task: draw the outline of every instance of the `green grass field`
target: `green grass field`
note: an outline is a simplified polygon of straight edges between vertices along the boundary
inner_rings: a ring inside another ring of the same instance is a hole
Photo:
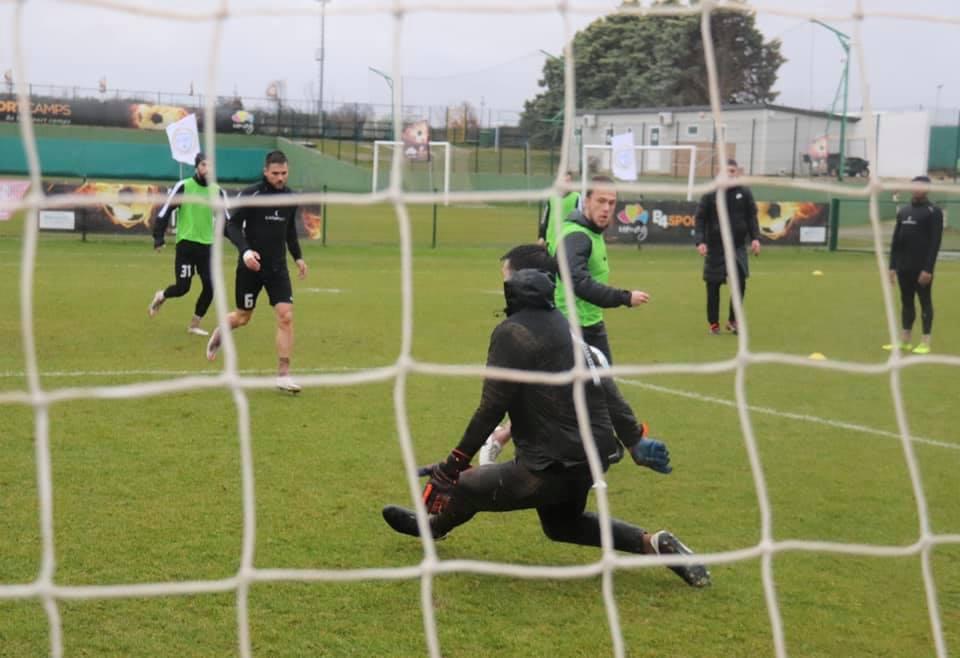
[[[241,483],[236,409],[229,391],[189,391],[140,399],[67,401],[49,406],[57,583],[74,586],[229,578],[237,572],[241,548]],[[375,384],[309,388],[295,398],[269,390],[250,391],[257,520],[256,567],[343,569],[415,566],[425,557],[418,541],[390,532],[379,516],[385,503],[410,504],[397,437],[392,381]],[[920,519],[895,421],[889,375],[855,375],[802,367],[755,365],[746,371],[748,401],[772,508],[773,538],[909,546],[919,537]],[[169,301],[152,321],[144,312],[154,290],[170,283],[173,253],[153,254],[148,240],[43,235],[35,265],[34,324],[42,387],[116,386],[220,371],[203,358],[204,340],[184,332],[199,285],[185,299]],[[624,462],[608,472],[608,492],[614,515],[654,529],[668,527],[700,553],[752,547],[760,540],[759,505],[734,400],[734,373],[627,378],[620,386],[639,414],[670,447],[675,471],[667,478]],[[300,373],[342,373],[395,363],[401,348],[400,256],[395,218],[387,208],[336,209],[331,216],[331,246],[305,245],[310,277],[297,283],[294,369]],[[795,551],[776,554],[772,569],[790,656],[935,656],[919,557],[881,558]],[[881,364],[888,340],[876,261],[871,255],[770,248],[753,262],[747,298],[751,350]],[[527,206],[448,209],[440,226],[440,249],[430,249],[429,209],[414,212],[414,358],[447,364],[481,364],[502,303],[498,258],[507,246],[533,237],[535,216]],[[434,598],[443,656],[601,656],[613,653],[598,578],[562,581],[458,574],[437,577]],[[253,650],[260,656],[426,656],[418,580],[256,584],[249,594]],[[615,593],[629,656],[772,656],[773,647],[758,558],[713,566],[714,587],[693,591],[663,567],[622,570],[615,575]],[[611,249],[612,282],[649,291],[653,302],[643,309],[614,309],[606,315],[618,364],[707,363],[735,356],[735,338],[706,336],[699,260],[690,248]],[[61,602],[66,656],[227,656],[237,654],[236,596],[226,594]],[[902,388],[933,534],[960,534],[956,479],[960,463],[960,378],[955,367],[917,363],[901,371]],[[0,584],[30,583],[38,574],[41,553],[31,407],[3,403],[0,462]],[[541,534],[534,512],[480,515],[437,546],[440,558],[542,565],[582,565],[598,560],[599,550],[552,543]],[[418,461],[441,458],[458,440],[480,396],[478,378],[413,375],[405,397]],[[26,387],[18,287],[22,242],[17,220],[0,223],[0,393]],[[50,647],[46,618],[39,600],[0,601],[0,656],[44,656]],[[947,648],[960,653],[960,544],[934,547],[932,561]],[[944,261],[937,268],[935,353],[960,355],[960,262]],[[264,302],[251,324],[235,334],[243,371],[270,376],[275,364],[272,316]]]

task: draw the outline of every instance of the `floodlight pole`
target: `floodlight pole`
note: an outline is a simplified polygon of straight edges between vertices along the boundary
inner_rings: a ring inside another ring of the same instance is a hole
[[[324,97],[324,72],[325,50],[325,6],[333,0],[317,0],[320,4],[321,8],[320,31],[320,45],[315,57],[318,62],[318,126],[321,137],[324,132],[323,97]]]
[[[842,77],[842,86],[843,100],[841,122],[839,163],[837,169],[837,180],[842,182],[845,165],[846,129],[848,105],[848,91],[850,56],[850,42],[851,38],[846,34],[823,22],[812,18],[811,22],[821,26],[830,31],[837,37],[845,55],[844,71]],[[829,135],[827,138],[829,144]]]
[[[390,127],[387,139],[392,141],[393,137],[394,113],[395,100],[394,95],[394,82],[391,76],[384,72],[371,66],[367,68],[372,72],[382,77],[387,84],[390,90],[391,105],[390,120]]]

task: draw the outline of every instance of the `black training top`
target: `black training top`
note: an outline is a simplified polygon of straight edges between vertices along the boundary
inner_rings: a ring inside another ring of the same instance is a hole
[[[295,219],[298,207],[283,197],[292,193],[288,187],[278,190],[264,179],[259,183],[244,189],[237,198],[238,205],[226,225],[226,234],[239,251],[241,260],[244,252],[248,249],[256,251],[261,255],[261,266],[276,270],[286,268],[286,249],[296,261],[303,257],[297,236]],[[245,197],[262,197],[271,196],[276,198],[276,205],[248,207],[241,206]]]
[[[943,226],[943,215],[941,209],[926,200],[923,204],[912,203],[899,209],[891,245],[890,269],[895,271],[916,272],[925,271],[933,273],[942,238]]]
[[[755,200],[749,188],[742,186],[737,186],[726,189],[726,198],[734,245],[738,247],[744,245],[749,240],[758,240],[760,234]],[[709,247],[722,249],[722,244],[716,195],[715,191],[703,195],[699,203],[695,217],[695,244],[706,243]]]
[[[505,414],[509,414],[518,462],[530,470],[575,466],[587,463],[574,406],[572,384],[525,383],[487,378],[483,384],[481,400],[457,448],[472,458]],[[554,282],[549,275],[535,270],[519,270],[504,284],[508,317],[495,328],[491,335],[487,360],[487,366],[532,371],[559,372],[571,369],[574,364],[573,344],[567,320],[553,305]],[[602,387],[589,383],[585,386],[592,431],[605,469],[618,448]]]

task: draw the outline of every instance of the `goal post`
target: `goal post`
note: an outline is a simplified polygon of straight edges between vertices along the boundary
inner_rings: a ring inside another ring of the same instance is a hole
[[[429,144],[431,151],[431,160],[434,147],[443,147],[444,156],[443,173],[443,193],[444,205],[449,205],[450,180],[451,166],[451,144],[447,141],[430,141]],[[379,153],[381,145],[395,147],[404,145],[402,141],[386,140],[374,140],[372,159],[373,163],[371,187],[372,194],[377,192],[379,177]]]
[[[697,146],[689,145],[634,145],[635,152],[661,152],[667,151],[684,152],[689,152],[689,162],[687,176],[687,182],[686,201],[692,201],[695,181]],[[586,196],[587,178],[585,174],[588,170],[588,153],[592,150],[605,151],[612,154],[613,146],[609,144],[582,144],[580,165],[581,179],[581,194]]]

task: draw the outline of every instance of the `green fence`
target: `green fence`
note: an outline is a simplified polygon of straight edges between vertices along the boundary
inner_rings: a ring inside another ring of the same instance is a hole
[[[833,231],[832,249],[873,251],[874,246],[872,228],[869,217],[869,202],[864,199],[853,199],[833,198],[831,205],[831,223]],[[960,199],[949,199],[943,200],[933,199],[934,203],[943,210],[945,223],[941,248],[941,252],[960,252]],[[878,201],[878,210],[881,223],[881,235],[884,252],[889,252],[898,207],[910,200],[895,201],[891,199]],[[909,192],[900,194],[908,196]]]
[[[318,192],[326,188],[331,191],[354,193],[369,193],[371,188],[371,173],[365,169],[323,154],[313,149],[281,137],[278,141],[278,146],[288,157],[290,170],[289,183],[290,187],[301,192]]]
[[[956,126],[932,126],[930,133],[928,168],[931,171],[939,171],[956,172],[960,167],[960,125]]]
[[[181,167],[172,160],[165,132],[125,129],[66,126],[37,126],[35,131],[42,175],[46,177],[103,178],[134,180],[176,180],[181,174]],[[265,154],[275,147],[275,138],[217,135],[218,179],[229,182],[256,180],[260,175]],[[0,174],[28,175],[28,167],[19,128],[15,125],[2,125],[0,129]],[[183,167],[184,174],[192,171],[191,167]]]

